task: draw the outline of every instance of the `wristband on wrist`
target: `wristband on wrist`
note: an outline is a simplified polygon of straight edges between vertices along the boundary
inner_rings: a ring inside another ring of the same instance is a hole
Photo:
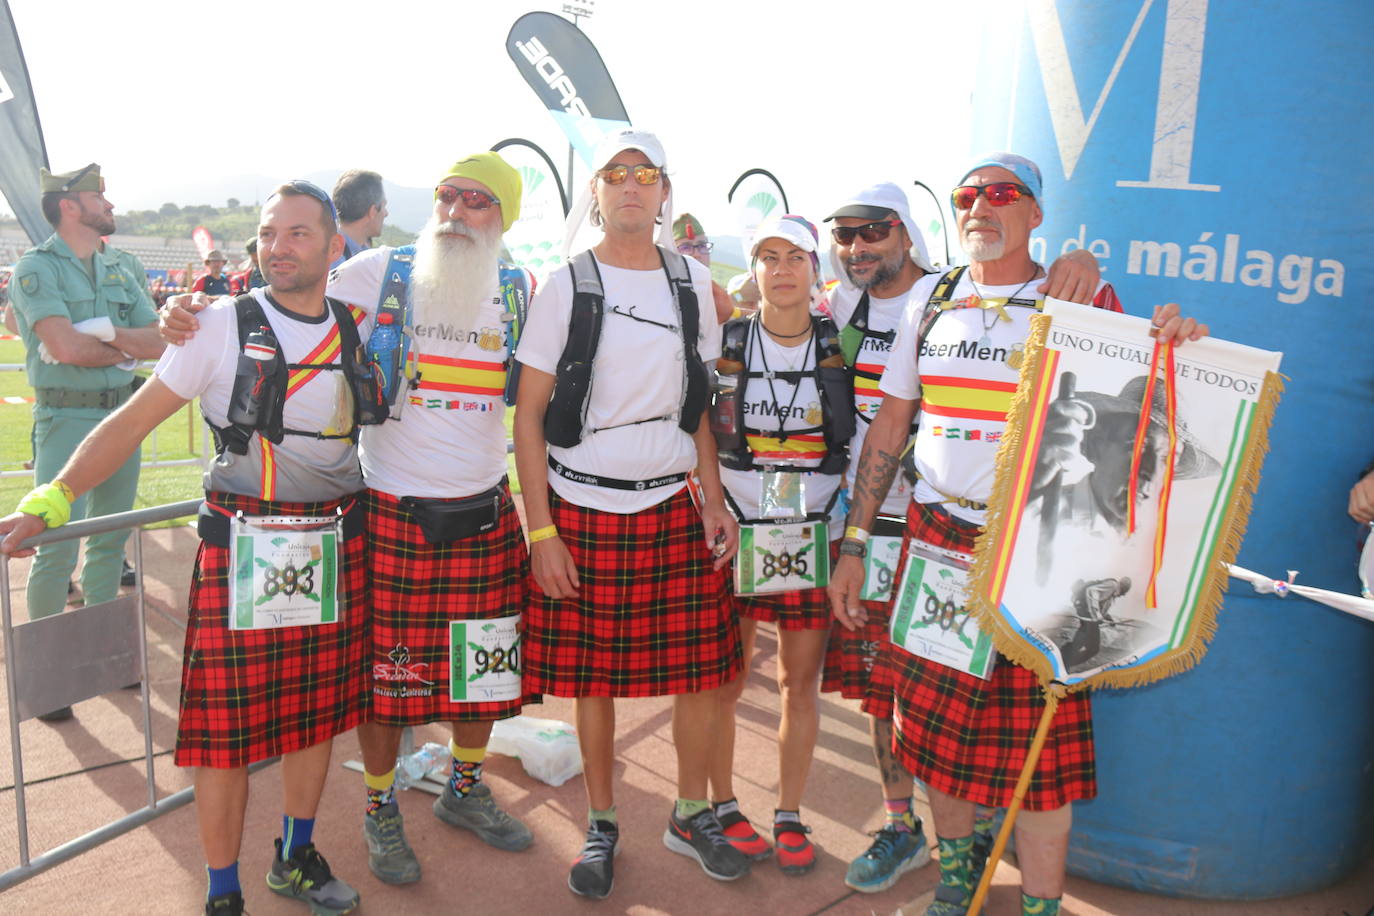
[[[70,519],[71,505],[75,498],[72,489],[62,481],[54,481],[35,488],[21,500],[17,508],[21,512],[34,515],[44,520],[47,527],[51,528],[63,525]]]
[[[865,543],[857,540],[846,537],[840,544],[838,549],[838,553],[843,556],[852,556],[862,559],[866,557],[867,548]]]
[[[530,531],[529,536],[529,543],[534,544],[546,540],[551,539],[558,536],[558,529],[551,524],[546,526]]]
[[[867,543],[871,535],[869,531],[857,526],[849,526],[845,529],[844,538],[854,540],[863,544]]]

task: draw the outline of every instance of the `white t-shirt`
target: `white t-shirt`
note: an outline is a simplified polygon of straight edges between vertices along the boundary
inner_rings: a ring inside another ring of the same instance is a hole
[[[287,434],[278,445],[267,444],[271,459],[264,470],[264,439],[252,435],[246,456],[225,451],[205,474],[205,489],[286,501],[322,501],[357,492],[363,487],[354,444],[350,439],[324,439]],[[166,348],[153,373],[178,396],[188,399],[200,396],[202,411],[215,426],[224,427],[241,349],[233,298],[221,298],[198,315],[200,330],[183,346]],[[292,370],[290,376],[296,386],[283,405],[283,426],[289,429],[343,433],[352,425],[352,400],[341,370]],[[275,306],[267,297],[266,286],[253,291],[288,363],[339,362],[338,331],[330,310],[313,320]],[[372,326],[368,311],[353,311],[363,340]]]
[[[684,383],[684,351],[678,317],[664,269],[632,270],[599,264],[606,304],[592,375],[585,428],[581,442],[572,448],[549,447],[549,454],[573,471],[628,480],[646,480],[693,469],[698,462],[694,440],[678,426]],[[516,353],[519,362],[554,376],[568,336],[573,296],[569,264],[555,270],[537,292]],[[549,484],[561,497],[580,506],[623,514],[641,511],[668,499],[686,484],[678,483],[637,491],[611,489],[569,480],[549,470]],[[708,363],[720,355],[720,331],[714,311],[708,270],[690,257],[687,261],[699,311],[698,353]]]
[[[1006,415],[1018,383],[1021,354],[1036,307],[1008,304],[1004,309],[1011,320],[1003,321],[995,309],[957,308],[943,312],[930,329],[919,356],[914,349],[924,306],[938,277],[926,277],[912,290],[911,303],[903,317],[880,388],[889,395],[922,402],[914,455],[918,478],[914,499],[921,503],[941,502],[954,516],[981,525],[987,513],[947,499],[987,503],[994,479],[994,460],[1006,426]],[[969,297],[1043,303],[1043,296],[1035,290],[1039,280],[1024,285],[976,286],[966,271],[949,298],[955,302]],[[1106,283],[1099,283],[1098,298],[1102,300]]]
[[[815,367],[815,342],[810,339],[796,346],[785,346],[775,341],[753,322],[745,349],[747,369],[755,372],[806,370],[798,385],[779,379],[750,378],[746,384],[743,411],[748,443],[757,464],[783,464],[796,467],[817,467],[827,452],[822,432],[814,429],[823,423],[823,411],[813,371]],[[721,467],[722,482],[745,519],[760,519],[760,490],[764,477],[763,469],[745,471]],[[805,514],[824,512],[840,484],[840,474],[802,474]],[[778,435],[780,420],[782,431],[814,430],[782,441]]]
[[[908,303],[913,301],[926,277],[920,280],[905,294],[892,298],[879,298],[870,296],[868,321],[869,329],[856,359],[856,368],[881,375],[888,361],[893,342],[883,338],[896,330]],[[869,424],[877,414],[884,396],[877,379],[868,379],[856,375],[854,381],[856,419],[856,432],[850,444],[850,462],[846,477],[852,483],[857,470]],[[833,316],[838,328],[844,328],[852,317],[863,292],[842,283],[832,291],[830,301]],[[880,514],[904,518],[913,490],[904,476],[899,472],[879,510]],[[927,297],[931,287],[927,285],[924,292]]]
[[[505,310],[499,296],[499,274],[494,263],[491,280],[474,327],[456,327],[438,317],[414,328],[410,354],[418,359],[419,387],[411,390],[399,418],[363,428],[359,445],[365,485],[397,497],[454,498],[472,495],[491,488],[507,473],[504,388],[507,349],[501,316]],[[365,250],[334,269],[328,289],[331,296],[373,311],[377,305],[391,248]]]

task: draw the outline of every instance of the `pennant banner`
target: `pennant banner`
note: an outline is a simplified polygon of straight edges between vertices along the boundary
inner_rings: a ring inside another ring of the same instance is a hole
[[[532,11],[516,20],[506,39],[507,51],[522,76],[544,105],[589,168],[600,167],[591,161],[596,144],[608,133],[629,126],[630,122],[618,92],[599,53],[588,37],[572,23],[553,13]]]
[[[1281,354],[1208,338],[1177,348],[1155,348],[1146,319],[1051,300],[1044,315],[1035,318],[1002,446],[985,531],[979,539],[970,581],[970,599],[980,624],[1004,656],[1074,690],[1092,686],[1134,686],[1167,677],[1197,663],[1205,653],[1228,574],[1222,565],[1237,555],[1267,444],[1267,432],[1282,386],[1277,372]]]
[[[8,2],[0,1],[0,60],[0,188],[19,222],[33,244],[37,245],[51,234],[51,227],[41,213],[39,186],[39,168],[48,166],[48,162],[35,100],[13,17]]]
[[[504,236],[510,261],[531,271],[540,282],[561,263],[561,242],[568,205],[561,179],[551,160],[542,148],[527,140],[512,137],[493,146],[510,165],[518,170],[522,179],[521,214]]]
[[[780,183],[772,173],[759,167],[743,172],[726,195],[736,222],[735,228],[747,253],[755,230],[765,219],[781,216],[790,212],[785,193]]]

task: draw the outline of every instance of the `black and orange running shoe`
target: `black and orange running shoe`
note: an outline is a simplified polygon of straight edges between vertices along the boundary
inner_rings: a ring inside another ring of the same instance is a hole
[[[727,839],[734,848],[753,861],[762,861],[771,855],[772,849],[765,839],[760,835],[739,809],[738,801],[733,798],[726,801],[713,804],[713,809]]]

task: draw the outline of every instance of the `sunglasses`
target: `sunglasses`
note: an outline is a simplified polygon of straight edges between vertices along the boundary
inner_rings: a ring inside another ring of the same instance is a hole
[[[951,193],[952,206],[957,210],[967,210],[972,208],[980,195],[986,198],[989,204],[994,207],[1008,206],[1021,200],[1023,196],[1033,198],[1034,196],[1028,187],[1014,182],[995,182],[979,186],[961,186],[954,189]]]
[[[676,246],[679,253],[694,252],[698,252],[707,253],[714,249],[713,243],[708,241],[702,242],[679,241]]]
[[[831,235],[835,242],[842,246],[850,246],[857,235],[866,243],[872,244],[887,239],[894,227],[901,225],[901,221],[897,218],[869,223],[855,227],[845,227],[837,226],[831,229]]]
[[[328,193],[318,186],[311,182],[303,179],[294,179],[283,183],[288,187],[301,194],[314,198],[322,204],[337,223],[338,217],[337,210],[334,203]]]
[[[435,199],[447,206],[451,206],[461,198],[465,208],[473,210],[485,210],[500,203],[499,199],[485,192],[475,189],[465,189],[440,183],[435,189]]]
[[[659,182],[663,171],[660,167],[644,165],[627,166],[623,165],[617,165],[612,167],[600,170],[596,173],[609,185],[618,185],[623,184],[628,176],[632,173],[637,184],[644,186],[654,185]]]

